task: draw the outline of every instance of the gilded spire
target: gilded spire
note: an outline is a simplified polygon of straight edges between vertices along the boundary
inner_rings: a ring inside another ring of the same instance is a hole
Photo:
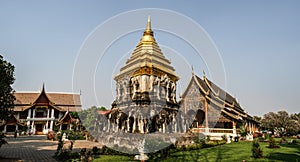
[[[145,73],[158,76],[160,77],[162,74],[168,74],[174,82],[178,80],[179,80],[179,78],[175,72],[175,70],[172,66],[170,60],[166,59],[161,50],[154,37],[153,30],[152,32],[151,25],[151,20],[149,15],[146,25],[144,29],[143,35],[141,39],[134,50],[130,58],[126,61],[126,65],[124,66],[120,69],[120,73],[113,78],[117,81],[129,75],[132,76],[140,75]],[[143,69],[143,70],[140,69],[144,66],[147,70]],[[155,68],[157,70],[152,70]]]
[[[150,42],[154,41],[153,34],[153,32],[151,28],[151,20],[149,15],[148,17],[148,22],[147,20],[146,30],[145,28],[143,36],[142,41],[150,41]]]
[[[152,31],[151,28],[151,19],[149,15],[148,17],[147,26],[146,27],[146,31]]]

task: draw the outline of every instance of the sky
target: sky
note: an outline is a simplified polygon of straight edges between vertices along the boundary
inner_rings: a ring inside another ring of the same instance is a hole
[[[191,66],[193,66],[196,74],[201,77],[204,70],[210,79],[237,98],[243,108],[251,114],[261,116],[266,113],[272,111],[286,110],[290,113],[298,113],[300,106],[297,101],[299,96],[300,86],[299,62],[300,58],[300,18],[299,1],[260,0],[248,1],[195,1],[91,1],[76,0],[50,1],[10,1],[0,0],[0,54],[15,66],[15,76],[16,80],[13,87],[16,91],[39,91],[44,83],[47,92],[70,92],[81,93],[84,107],[89,107],[93,105],[109,107],[114,97],[114,82],[112,78],[123,65],[141,38],[142,30],[146,23],[148,13],[142,13],[140,17],[130,19],[110,27],[108,31],[113,34],[129,26],[137,25],[136,30],[130,31],[121,37],[115,40],[108,46],[103,57],[93,70],[93,78],[81,78],[93,80],[94,93],[90,93],[83,87],[74,87],[74,74],[80,58],[84,45],[95,36],[99,36],[96,32],[106,23],[117,15],[135,10],[153,8],[165,10],[181,14],[198,24],[207,34],[218,50],[225,76],[225,84],[211,76],[210,67],[206,63],[205,57],[197,57],[192,53],[198,53],[184,40],[180,39],[173,34],[159,29],[165,21],[171,24],[168,28],[179,28],[179,32],[191,35],[196,34],[181,26],[182,21],[160,17],[156,15],[151,16],[153,29],[155,33],[155,37],[167,58],[171,60],[176,71],[181,77],[177,90],[179,96],[191,76]],[[82,66],[89,66],[89,61],[82,61]],[[94,48],[100,47],[102,42],[94,44]],[[96,98],[96,100],[86,100],[86,98]],[[101,40],[111,35],[107,34]]]

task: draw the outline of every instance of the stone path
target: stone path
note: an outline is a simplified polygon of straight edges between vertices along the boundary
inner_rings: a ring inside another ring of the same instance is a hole
[[[9,143],[5,145],[3,145],[0,149],[0,161],[11,162],[16,162],[14,161],[23,162],[55,162],[56,160],[52,157],[54,154],[57,147],[57,141],[50,141],[46,139],[46,136],[20,136],[16,138],[12,137],[13,136],[8,136],[5,140]]]
[[[57,148],[57,141],[50,141],[46,139],[46,136],[42,135],[39,136],[37,135],[33,136],[20,136],[16,138],[14,138],[11,136],[7,137],[6,140],[9,144],[3,145],[0,149],[0,161],[3,162],[54,162],[56,161],[53,157]],[[91,148],[94,146],[101,147],[98,143],[94,143],[89,141],[81,140],[77,140],[79,141],[75,141],[74,148],[74,150],[78,150],[81,148]]]

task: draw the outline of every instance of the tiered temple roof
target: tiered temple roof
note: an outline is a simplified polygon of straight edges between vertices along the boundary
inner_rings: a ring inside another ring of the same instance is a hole
[[[236,120],[241,121],[245,119],[250,120],[252,121],[253,119],[240,105],[235,98],[215,84],[204,76],[203,79],[199,78],[198,76],[193,73],[192,77],[185,91],[182,96],[183,99],[187,92],[187,91],[193,82],[197,85],[199,91],[204,98],[205,98],[208,103],[221,110],[221,117],[220,115],[219,121],[224,122],[228,122],[233,119]]]
[[[152,32],[150,17],[148,17],[147,25],[142,37],[140,41],[137,45],[130,58],[126,61],[126,65],[120,69],[120,73],[115,76],[115,80],[119,80],[125,76],[134,76],[142,74],[146,74],[160,76],[164,74],[168,74],[168,75],[172,80],[176,81],[180,78],[175,74],[175,70],[171,65],[171,64],[170,60],[167,60],[163,54],[154,37],[153,30]]]
[[[43,87],[41,92],[15,92],[14,95],[16,98],[15,102],[14,111],[23,111],[35,105],[38,98],[44,95],[45,96],[50,100],[49,105],[50,105],[57,109],[61,111],[81,111],[81,107],[80,94],[68,93],[46,93],[44,87]]]

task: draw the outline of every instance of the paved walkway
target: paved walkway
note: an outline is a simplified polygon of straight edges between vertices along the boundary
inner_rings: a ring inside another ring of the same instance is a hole
[[[57,148],[57,141],[50,141],[46,139],[46,136],[42,135],[40,136],[37,135],[33,136],[20,136],[16,138],[16,139],[11,136],[7,137],[6,140],[9,144],[3,145],[0,149],[0,161],[3,162],[54,162],[56,161],[53,157]],[[94,146],[100,147],[99,143],[95,143],[83,140],[78,140],[80,141],[75,141],[74,146],[74,150],[78,150],[81,148],[91,148]]]
[[[9,143],[5,145],[3,145],[0,149],[0,161],[9,162],[16,162],[14,161],[23,162],[55,162],[56,160],[52,157],[54,154],[56,150],[57,146],[57,141],[50,141],[46,139],[46,136],[20,136],[16,138],[11,137],[13,136],[7,136],[9,137],[5,140]]]

